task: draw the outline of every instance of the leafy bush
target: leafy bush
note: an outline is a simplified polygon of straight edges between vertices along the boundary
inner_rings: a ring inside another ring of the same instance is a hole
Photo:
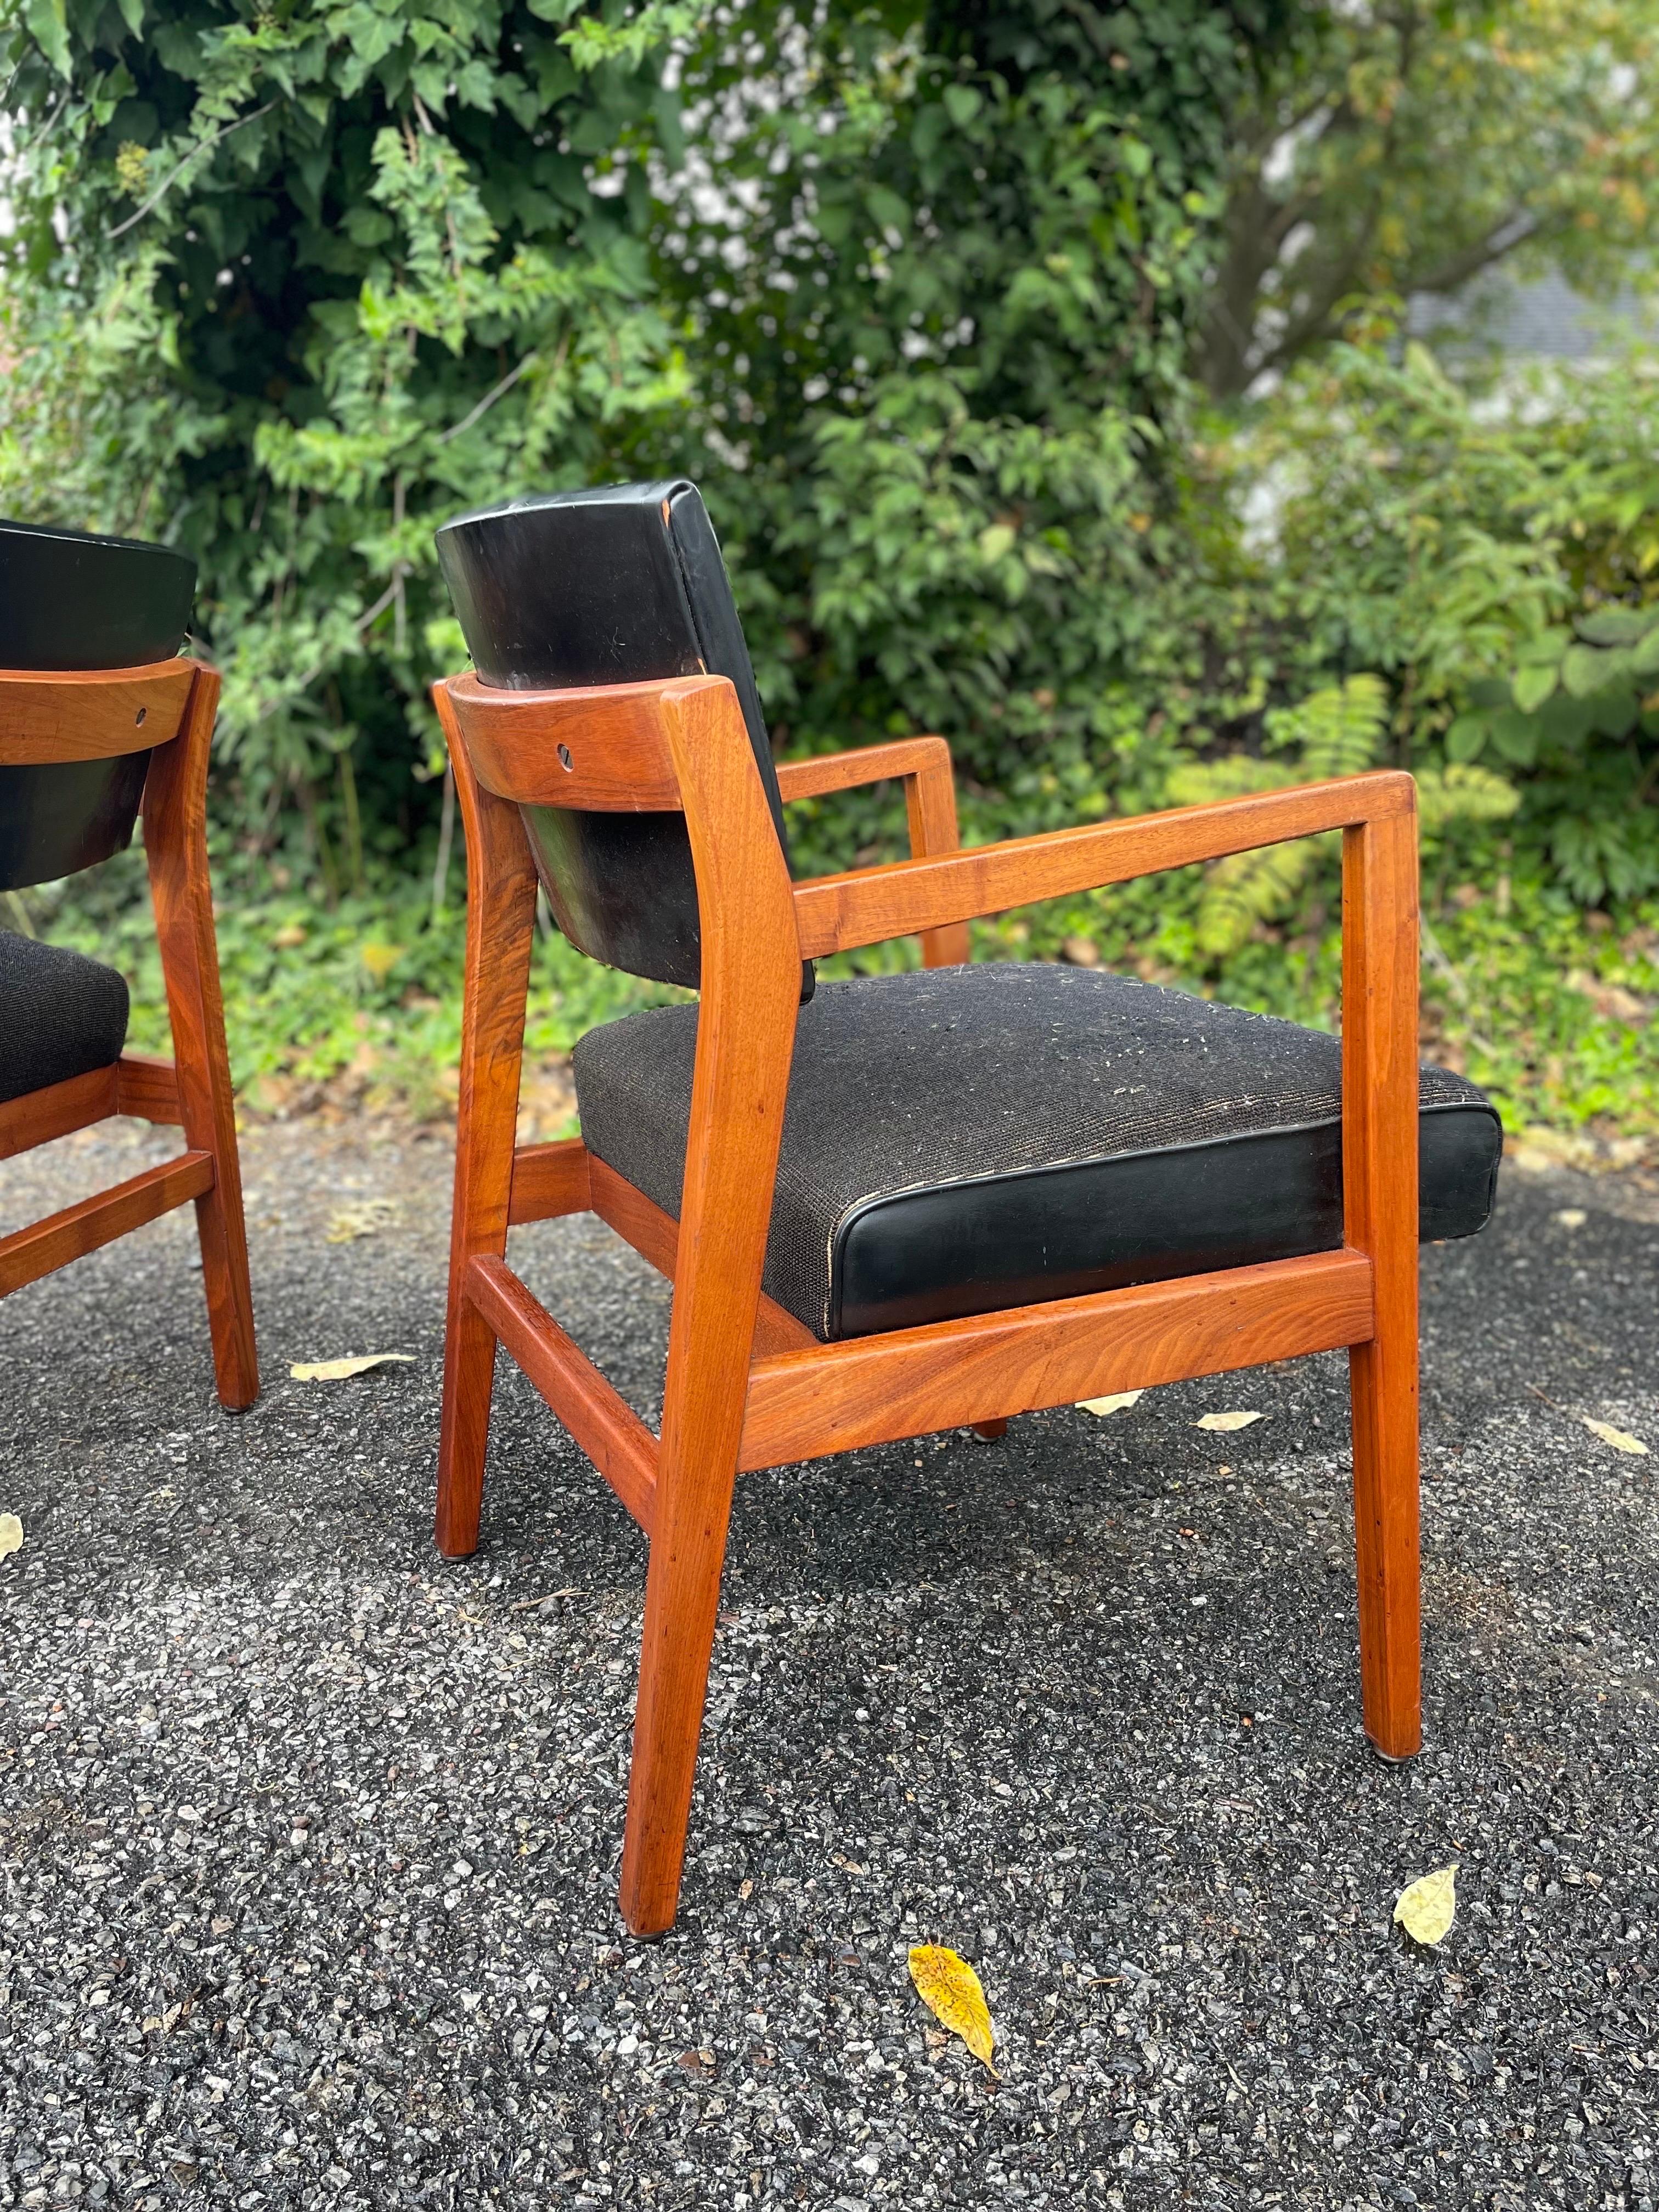
[[[1389,679],[1395,757],[1420,769],[1478,764],[1512,782],[1521,802],[1516,828],[1557,882],[1585,906],[1659,886],[1659,665],[1652,637],[1659,600],[1659,358],[1640,351],[1601,370],[1454,376],[1420,344],[1390,349],[1386,328],[1370,346],[1344,346],[1292,377],[1247,432],[1219,447],[1214,481],[1233,514],[1257,512],[1254,544],[1243,542],[1255,621],[1293,635],[1328,669],[1370,669]]]
[[[435,734],[422,689],[460,653],[432,553],[434,523],[497,492],[606,473],[627,422],[683,406],[687,380],[677,336],[651,286],[647,155],[678,148],[678,104],[662,76],[665,51],[695,12],[665,0],[630,9],[538,0],[294,0],[280,8],[202,0],[3,0],[0,55],[18,141],[6,175],[17,228],[0,243],[0,355],[10,356],[0,410],[0,512],[165,538],[197,555],[202,641],[227,672],[221,749],[235,768],[243,834],[266,841],[294,796],[307,811],[319,869],[333,886],[363,879],[365,841],[397,849],[422,811],[409,774],[428,772]]]

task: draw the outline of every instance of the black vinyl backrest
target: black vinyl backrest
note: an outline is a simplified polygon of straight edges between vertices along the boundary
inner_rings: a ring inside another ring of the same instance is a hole
[[[143,666],[176,655],[188,626],[196,576],[195,561],[173,549],[143,542],[0,521],[0,667],[48,673]],[[143,750],[109,759],[0,767],[0,891],[53,880],[95,864],[131,844],[150,753]]]
[[[436,533],[441,566],[481,683],[511,690],[575,688],[714,672],[732,681],[781,843],[788,854],[777,781],[754,675],[718,543],[696,486],[682,479],[529,496],[455,519]],[[700,981],[700,939],[695,876],[684,822],[679,815],[601,813],[528,806],[520,811],[554,917],[567,937],[590,957],[646,978],[696,987]],[[803,996],[811,994],[811,965],[804,969]]]

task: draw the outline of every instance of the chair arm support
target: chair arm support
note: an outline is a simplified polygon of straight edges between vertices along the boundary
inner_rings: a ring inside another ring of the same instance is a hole
[[[777,771],[781,797],[789,801],[859,787],[890,779],[902,780],[904,787],[911,854],[915,858],[957,852],[959,843],[951,757],[945,739],[929,734],[781,764]],[[961,918],[921,930],[924,965],[930,968],[967,963],[970,956],[965,919]],[[883,936],[910,933],[907,929],[880,933]]]
[[[898,777],[909,783],[923,777],[931,781],[941,775],[949,784],[951,778],[951,762],[947,741],[937,736],[918,736],[778,764],[776,771],[782,799],[792,801],[861,787]]]
[[[1397,770],[1379,772],[947,852],[799,883],[793,893],[803,957],[816,957],[995,913],[1261,847],[1416,812],[1412,777]]]

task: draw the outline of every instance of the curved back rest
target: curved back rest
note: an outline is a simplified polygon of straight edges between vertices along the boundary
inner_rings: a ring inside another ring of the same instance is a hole
[[[750,659],[718,544],[696,487],[684,479],[539,495],[459,518],[436,533],[441,565],[476,669],[477,690],[549,695],[568,689],[612,689],[703,674],[725,677],[734,689],[780,844],[787,854],[775,771]],[[696,987],[701,979],[701,946],[696,878],[684,818],[665,807],[576,805],[568,795],[520,804],[529,843],[555,919],[567,937],[589,956],[643,977]],[[811,991],[811,964],[803,969],[803,997]],[[547,788],[560,791],[556,767]]]
[[[145,543],[0,521],[0,890],[16,890],[80,871],[127,847],[134,832],[151,748],[176,734],[192,673],[191,663],[173,660],[185,634],[195,585],[195,562],[171,549]],[[125,693],[119,687],[167,672],[164,684]]]

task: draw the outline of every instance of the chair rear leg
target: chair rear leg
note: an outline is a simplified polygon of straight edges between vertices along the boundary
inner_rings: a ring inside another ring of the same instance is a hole
[[[181,1115],[187,1144],[212,1155],[214,1186],[195,1202],[218,1395],[230,1411],[247,1408],[258,1395],[258,1373],[233,1094],[226,1042],[205,837],[205,783],[218,684],[216,673],[198,670],[178,737],[155,751],[148,773],[143,806],[147,862],[174,1046]]]
[[[472,1258],[505,1255],[513,1176],[524,1024],[532,944],[537,879],[518,811],[477,784],[453,727],[447,693],[441,684],[434,695],[449,744],[466,837],[469,905],[457,1144],[434,1534],[439,1550],[450,1559],[469,1556],[477,1546],[493,1387],[496,1339],[467,1296],[466,1274]]]

